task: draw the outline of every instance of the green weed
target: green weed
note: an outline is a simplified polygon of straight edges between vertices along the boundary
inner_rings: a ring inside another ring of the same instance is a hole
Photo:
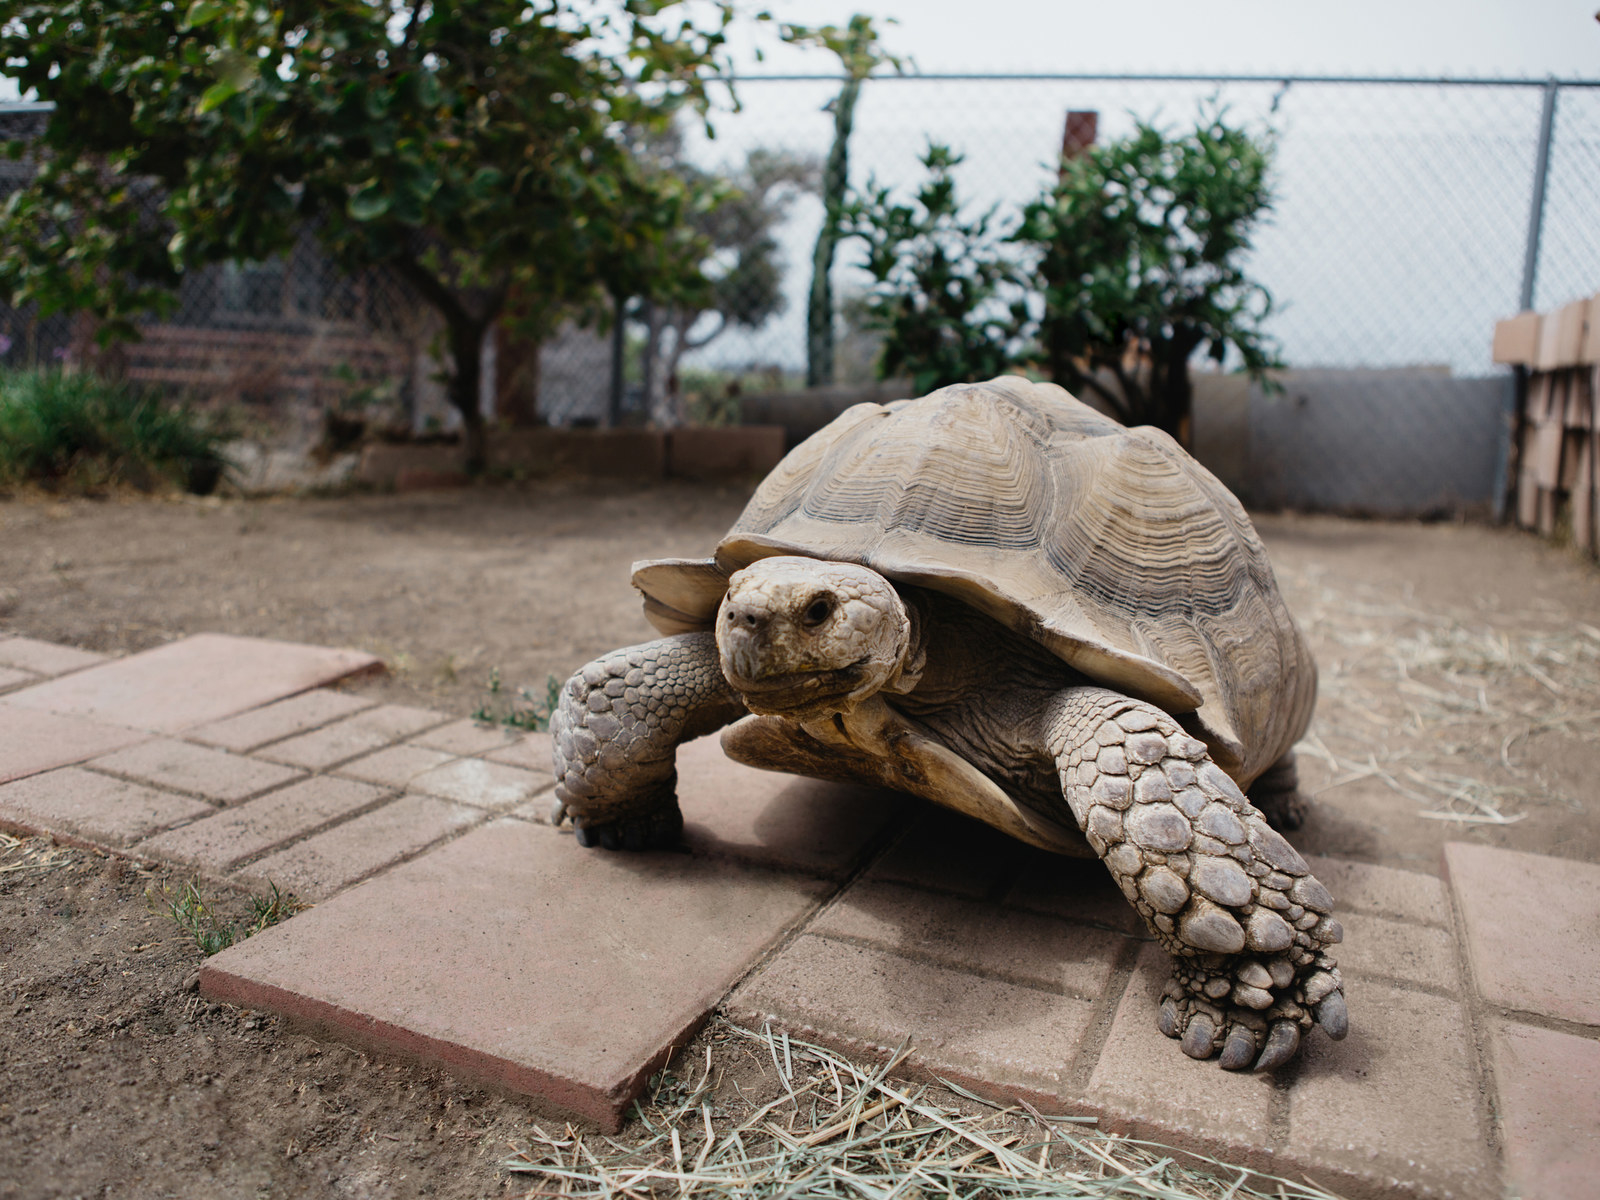
[[[271,896],[251,896],[251,919],[241,926],[223,918],[201,891],[197,881],[190,879],[175,889],[164,885],[159,894],[160,902],[176,925],[192,939],[203,954],[210,956],[271,926],[281,922],[307,906],[292,893],[282,892],[276,884],[270,884]]]
[[[497,725],[537,732],[548,731],[550,718],[559,702],[562,681],[553,674],[547,676],[545,695],[541,700],[528,687],[519,687],[508,702],[498,667],[492,669],[486,685],[487,698],[472,711],[472,719],[484,724]]]

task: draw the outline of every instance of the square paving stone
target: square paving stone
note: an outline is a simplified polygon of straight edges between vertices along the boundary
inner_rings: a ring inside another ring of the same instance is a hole
[[[71,715],[61,715],[0,704],[0,783],[86,760],[107,752],[147,740],[149,733]]]
[[[1446,930],[1355,913],[1339,913],[1338,917],[1345,932],[1344,942],[1330,951],[1343,972],[1358,972],[1382,976],[1407,983],[1419,984],[1447,993],[1458,994],[1460,986],[1457,950],[1453,936]]]
[[[1511,1009],[1592,1025],[1600,1025],[1600,875],[1599,865],[1502,849],[1451,842],[1444,847],[1447,876],[1464,923],[1468,950],[1479,993],[1489,1002]]]
[[[1451,928],[1451,915],[1444,885],[1436,876],[1341,859],[1307,856],[1306,860],[1312,872],[1335,898],[1335,914],[1342,920],[1345,912],[1357,912],[1446,928]]]
[[[328,649],[233,635],[200,634],[121,659],[114,660],[0,697],[0,704],[79,715],[131,727],[169,734],[221,719],[382,665],[375,657],[355,651]]]
[[[728,759],[715,736],[688,742],[677,751],[678,795],[684,818],[684,839],[692,853],[782,867],[840,879],[851,871],[909,801],[893,792],[755,769]]]
[[[764,1024],[856,1054],[885,1058],[908,1041],[913,1051],[902,1070],[925,1077],[945,1076],[991,1095],[1021,1093],[1050,1112],[1060,1109],[1062,1087],[1092,1018],[1094,1003],[1085,999],[1015,984],[908,958],[881,949],[807,935],[797,939],[729,997],[725,1010],[735,1020],[759,1030]]]
[[[315,777],[217,813],[206,819],[140,843],[138,850],[154,858],[191,864],[215,872],[224,871],[251,857],[382,800],[388,793],[383,789],[356,781],[325,777]]]
[[[673,1049],[682,1046],[738,977],[815,906],[826,886],[816,881],[673,853],[623,854],[581,850],[569,833],[505,818],[485,825],[206,960],[200,987],[210,997],[312,1021],[337,1036],[400,1051],[543,1100],[550,1107],[616,1131],[631,1100]]]
[[[235,803],[299,777],[302,773],[296,769],[169,739],[155,739],[92,760],[88,766],[176,790],[197,793],[217,804]]]
[[[72,766],[0,785],[0,823],[32,831],[73,835],[112,846],[123,846],[146,835],[216,811],[203,801],[113,778]]]
[[[0,666],[28,671],[40,676],[55,676],[78,670],[107,661],[106,655],[20,636],[0,639]]]
[[[268,743],[278,741],[374,707],[375,701],[320,687],[224,720],[200,726],[185,733],[187,739],[239,752],[250,751]]]
[[[1289,1135],[1283,1155],[1328,1187],[1382,1194],[1439,1192],[1470,1196],[1494,1193],[1495,1171],[1487,1152],[1487,1131],[1480,1111],[1482,1091],[1467,1012],[1461,1002],[1357,976],[1344,980],[1350,1015],[1350,1035],[1337,1043],[1314,1031],[1302,1048],[1299,1065],[1289,1068]]]
[[[1158,947],[1148,944],[1141,949],[1137,965],[1117,1007],[1108,1036],[1089,1079],[1086,1098],[1109,1114],[1102,1126],[1135,1135],[1217,1153],[1232,1161],[1270,1172],[1277,1165],[1271,1156],[1273,1083],[1270,1076],[1220,1070],[1215,1060],[1197,1061],[1184,1056],[1177,1040],[1166,1038],[1157,1027],[1156,1020],[1163,989],[1171,973],[1171,958]]]
[[[0,692],[7,691],[28,684],[38,682],[43,677],[32,672],[0,666]]]
[[[1600,1175],[1600,1042],[1566,1033],[1507,1022],[1494,1022],[1492,1039],[1507,1192],[1524,1200],[1562,1200],[1594,1194]]]
[[[853,885],[821,914],[806,932],[837,939],[866,942],[901,955],[1026,986],[1073,993],[1091,999],[1101,996],[1109,982],[1116,958],[1127,940],[1117,935],[1070,922],[891,884],[864,882]]]
[[[408,706],[382,705],[304,734],[274,744],[259,751],[259,757],[311,769],[324,769],[354,757],[399,741],[413,733],[449,720],[445,714]]]
[[[423,796],[406,796],[266,857],[245,868],[241,875],[278,885],[305,900],[320,901],[367,876],[485,818],[480,810]]]
[[[511,808],[552,787],[555,781],[549,772],[537,772],[475,758],[463,758],[435,768],[413,778],[408,785],[409,789],[496,811]]]
[[[398,745],[385,748],[343,764],[336,772],[341,775],[402,790],[416,777],[454,760],[454,756],[442,751],[426,749],[411,745]]]

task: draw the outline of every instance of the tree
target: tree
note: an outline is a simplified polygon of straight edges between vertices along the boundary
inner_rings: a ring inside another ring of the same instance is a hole
[[[791,25],[783,27],[786,40],[799,45],[820,45],[837,55],[845,71],[844,83],[830,107],[834,120],[834,136],[823,172],[822,191],[824,215],[813,253],[813,273],[807,312],[807,386],[821,386],[834,382],[834,303],[830,271],[841,232],[840,226],[848,183],[848,145],[853,129],[854,110],[863,80],[881,65],[889,64],[903,71],[903,60],[882,50],[871,17],[855,14],[844,31],[832,25],[813,28]]]
[[[1251,235],[1271,206],[1271,140],[1228,126],[1221,110],[1206,108],[1193,131],[1174,136],[1141,120],[1130,135],[1062,162],[1058,181],[1046,195],[1027,206],[1016,238],[1037,250],[1036,285],[1043,296],[1044,312],[1038,335],[1041,357],[1054,380],[1071,390],[1095,392],[1125,424],[1153,424],[1186,441],[1191,403],[1190,359],[1201,346],[1219,363],[1232,351],[1254,379],[1283,364],[1262,325],[1273,307],[1269,292],[1245,273]]]
[[[194,0],[187,9],[140,0],[0,0],[0,57],[22,87],[57,103],[36,154],[36,177],[0,212],[0,294],[50,310],[77,309],[100,316],[105,337],[132,336],[139,316],[168,308],[183,271],[210,262],[262,260],[284,250],[307,226],[345,269],[385,266],[400,274],[444,318],[451,361],[450,396],[462,418],[469,465],[483,463],[485,430],[478,407],[479,355],[484,336],[513,300],[515,319],[536,338],[565,307],[600,294],[668,293],[695,274],[701,244],[686,220],[690,189],[672,175],[646,172],[632,159],[625,131],[663,125],[686,103],[703,106],[731,10],[714,4],[720,23],[707,30],[672,12],[679,0],[624,0],[604,9],[570,0],[478,0],[462,6],[398,0],[289,0],[278,8],[241,0]]]
[[[952,174],[963,159],[945,146],[932,142],[921,161],[930,175],[917,194],[915,207],[894,202],[890,190],[873,182],[845,206],[842,231],[865,241],[868,252],[866,267],[875,282],[866,300],[866,321],[885,336],[877,370],[881,378],[909,373],[917,395],[951,384],[986,380],[1010,370],[1029,315],[1018,266],[1008,258],[992,225],[996,207],[964,221]]]

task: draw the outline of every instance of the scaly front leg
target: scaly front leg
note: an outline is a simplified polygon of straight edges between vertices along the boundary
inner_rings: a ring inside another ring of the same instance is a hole
[[[1162,710],[1104,688],[1070,688],[1057,695],[1047,716],[1049,744],[1058,764],[1065,799],[1089,841],[1153,933],[1177,959],[1157,1025],[1192,1057],[1205,1058],[1221,1049],[1221,1067],[1271,1069],[1290,1059],[1313,1024],[1320,1024],[1332,1039],[1343,1038],[1348,1024],[1340,976],[1326,949],[1343,938],[1329,895],[1298,854],[1246,800],[1233,780],[1210,760],[1205,747]]]
[[[675,751],[679,743],[714,731],[747,713],[745,705],[727,684],[721,669],[713,633],[681,634],[615,651],[587,665],[566,682],[550,722],[557,779],[555,821],[571,816],[579,845],[643,850],[675,843],[683,821],[676,797]]]

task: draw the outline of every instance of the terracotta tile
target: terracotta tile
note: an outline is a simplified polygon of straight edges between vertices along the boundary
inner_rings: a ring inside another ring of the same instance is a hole
[[[413,745],[398,745],[385,748],[343,764],[336,771],[340,775],[402,790],[416,777],[454,760],[454,755],[440,751],[424,749]]]
[[[61,715],[0,704],[0,783],[81,761],[149,739],[148,733],[70,715]]]
[[[57,676],[108,661],[107,655],[20,636],[0,639],[0,666],[32,672],[40,676]]]
[[[315,777],[225,810],[195,823],[145,841],[137,849],[150,856],[194,865],[217,873],[233,867],[240,862],[379,801],[387,794],[383,789],[355,781],[324,777]]]
[[[485,818],[478,810],[422,796],[405,796],[253,863],[240,873],[241,877],[272,882],[306,900],[321,901],[353,883]]]
[[[0,703],[59,713],[69,713],[161,733],[173,733],[230,716],[355,673],[376,669],[382,664],[370,655],[232,635],[200,634],[121,659],[110,661],[0,698]]]
[[[520,733],[502,726],[488,725],[466,717],[409,739],[411,745],[443,751],[460,756],[485,754],[490,751],[505,749],[515,744],[520,739]]]
[[[185,733],[187,739],[239,752],[249,751],[374,707],[374,701],[328,689],[314,689],[222,721],[200,726]]]
[[[758,1029],[770,1021],[773,1028],[832,1044],[848,1052],[885,1057],[908,1041],[915,1049],[905,1068],[914,1074],[951,1077],[989,1093],[1017,1090],[1054,1110],[1066,1075],[1078,1051],[1094,1009],[1091,1001],[1017,985],[906,958],[879,949],[807,935],[797,939],[730,996],[725,1009],[734,1020]]]
[[[464,758],[442,765],[413,778],[408,785],[410,789],[490,810],[502,810],[520,804],[554,786],[554,776],[546,772],[536,772],[474,758]]]
[[[674,1046],[681,1046],[747,967],[814,907],[824,884],[671,853],[626,855],[578,849],[571,835],[520,821],[498,820],[381,874],[206,961],[200,982],[204,995],[312,1020],[333,1034],[417,1055],[617,1130],[630,1101]]]
[[[169,739],[154,739],[92,760],[88,766],[174,790],[197,793],[217,804],[235,803],[299,777],[303,773],[292,768]]]
[[[1600,1024],[1600,865],[1462,843],[1446,843],[1445,860],[1448,879],[1464,923],[1468,953],[1479,992],[1488,1002],[1511,1009],[1592,1025]]]
[[[275,743],[259,751],[259,757],[311,769],[325,769],[351,758],[394,743],[421,729],[444,723],[448,719],[444,714],[407,706],[386,705],[370,709],[308,733]]]
[[[1571,1034],[1507,1022],[1494,1022],[1492,1040],[1502,1151],[1505,1160],[1507,1193],[1525,1200],[1565,1200],[1591,1194],[1600,1175],[1600,1042]]]
[[[159,830],[215,812],[211,806],[199,800],[113,778],[72,766],[0,785],[0,824],[36,832],[68,834],[119,847]]]
[[[869,942],[891,952],[950,968],[1044,989],[1070,992],[1092,999],[1102,994],[1109,982],[1116,957],[1127,941],[1119,936],[1070,922],[892,884],[864,882],[852,886],[822,913],[806,932],[828,937]]]

